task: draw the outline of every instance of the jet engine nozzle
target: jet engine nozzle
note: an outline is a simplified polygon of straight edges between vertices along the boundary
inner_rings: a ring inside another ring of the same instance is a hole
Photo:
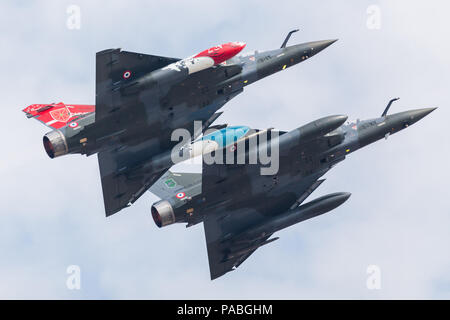
[[[156,225],[160,228],[164,226],[169,225],[175,223],[176,220],[175,215],[173,209],[171,205],[168,201],[164,200],[162,200],[153,204],[151,208],[151,211],[153,219]]]
[[[57,130],[54,130],[44,135],[43,139],[43,143],[45,150],[50,158],[54,159],[53,158],[64,155],[68,153],[68,148],[66,139],[64,135],[61,131]]]

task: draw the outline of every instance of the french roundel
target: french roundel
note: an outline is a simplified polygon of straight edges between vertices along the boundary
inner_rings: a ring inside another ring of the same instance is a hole
[[[181,199],[182,199],[186,196],[184,192],[181,192],[176,194],[176,198]]]
[[[77,122],[71,122],[69,125],[69,127],[74,128],[75,128],[79,125],[78,124]]]
[[[129,79],[131,76],[131,71],[128,71],[128,70],[124,72],[123,75],[124,80],[125,79]]]

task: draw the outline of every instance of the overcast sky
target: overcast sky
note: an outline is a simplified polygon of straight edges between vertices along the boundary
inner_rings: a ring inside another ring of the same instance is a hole
[[[360,298],[364,299],[395,298],[450,298],[449,129],[450,71],[448,1],[226,1],[66,1],[0,1],[1,68],[2,154],[0,161],[0,298],[101,298],[199,299],[234,298],[296,299],[301,298]],[[355,153],[326,174],[327,181],[312,195],[311,199],[330,192],[347,191],[353,196],[343,205],[332,212],[279,232],[280,240],[260,249],[238,269],[210,282],[206,248],[202,223],[187,229],[181,224],[158,229],[151,218],[150,205],[158,199],[148,192],[131,207],[109,218],[105,219],[97,157],[73,155],[50,160],[42,148],[42,136],[49,130],[37,121],[27,119],[21,110],[29,104],[57,102],[95,104],[95,52],[110,48],[183,58],[217,44],[230,41],[246,41],[248,50],[279,48],[288,30],[300,28],[289,43],[339,38],[338,42],[306,62],[250,86],[222,109],[225,113],[218,122],[262,128],[293,129],[317,118],[333,114],[347,114],[350,119],[378,117],[391,97],[402,97],[391,108],[392,112],[422,107],[440,108],[410,128]],[[70,290],[66,287],[67,269],[71,264],[81,267],[81,290]],[[377,265],[381,271],[381,290],[369,290],[366,285],[368,265]],[[81,9],[81,29],[67,29],[67,9],[72,3]],[[367,12],[369,5],[376,5],[380,12],[380,29],[373,29],[373,11]]]

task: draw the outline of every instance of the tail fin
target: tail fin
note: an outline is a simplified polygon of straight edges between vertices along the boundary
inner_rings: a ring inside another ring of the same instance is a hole
[[[88,114],[95,112],[95,105],[67,105],[61,102],[57,103],[47,104],[34,104],[29,106],[22,111],[26,113],[28,118],[35,118],[47,126],[54,129],[58,129],[65,126],[70,122],[78,118],[86,116]]]

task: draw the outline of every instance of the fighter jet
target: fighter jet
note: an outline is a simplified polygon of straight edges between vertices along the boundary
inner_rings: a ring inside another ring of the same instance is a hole
[[[335,40],[316,41],[286,47],[291,31],[279,49],[236,56],[246,45],[241,42],[232,42],[216,46],[184,59],[174,58],[110,49],[98,52],[96,56],[96,106],[78,106],[60,103],[32,105],[23,110],[29,117],[34,117],[54,129],[43,137],[44,147],[49,157],[53,158],[68,154],[83,154],[87,156],[97,153],[100,171],[106,215],[111,215],[132,204],[173,165],[171,153],[177,142],[170,139],[174,129],[185,128],[191,133],[191,142],[201,135],[221,114],[218,110],[227,102],[243,91],[244,87],[269,75],[306,60],[332,44]],[[195,130],[194,121],[202,121],[201,129]]]
[[[416,109],[388,115],[388,110],[393,100],[391,100],[381,117],[368,120],[352,122],[347,121],[347,116],[337,115],[321,118],[289,132],[269,130],[270,134],[268,139],[251,148],[249,141],[251,137],[259,137],[268,130],[255,131],[251,130],[233,145],[213,152],[222,152],[222,159],[235,159],[232,163],[214,163],[208,164],[203,161],[201,174],[185,176],[182,172],[170,178],[186,184],[186,188],[179,187],[170,195],[164,198],[163,188],[167,194],[171,186],[159,186],[161,190],[150,190],[163,198],[151,206],[151,213],[157,226],[162,227],[176,223],[185,223],[190,226],[203,222],[208,254],[211,279],[217,278],[241,265],[257,248],[279,239],[272,236],[275,232],[325,213],[341,205],[350,197],[350,193],[344,192],[332,193],[303,204],[310,194],[325,180],[320,178],[349,154],[376,141],[389,136],[413,124],[432,112],[435,108]],[[274,146],[278,146],[279,158],[279,169],[274,175],[261,175],[262,164],[249,161],[252,154],[274,150]],[[244,163],[238,164],[239,150],[244,150]]]

